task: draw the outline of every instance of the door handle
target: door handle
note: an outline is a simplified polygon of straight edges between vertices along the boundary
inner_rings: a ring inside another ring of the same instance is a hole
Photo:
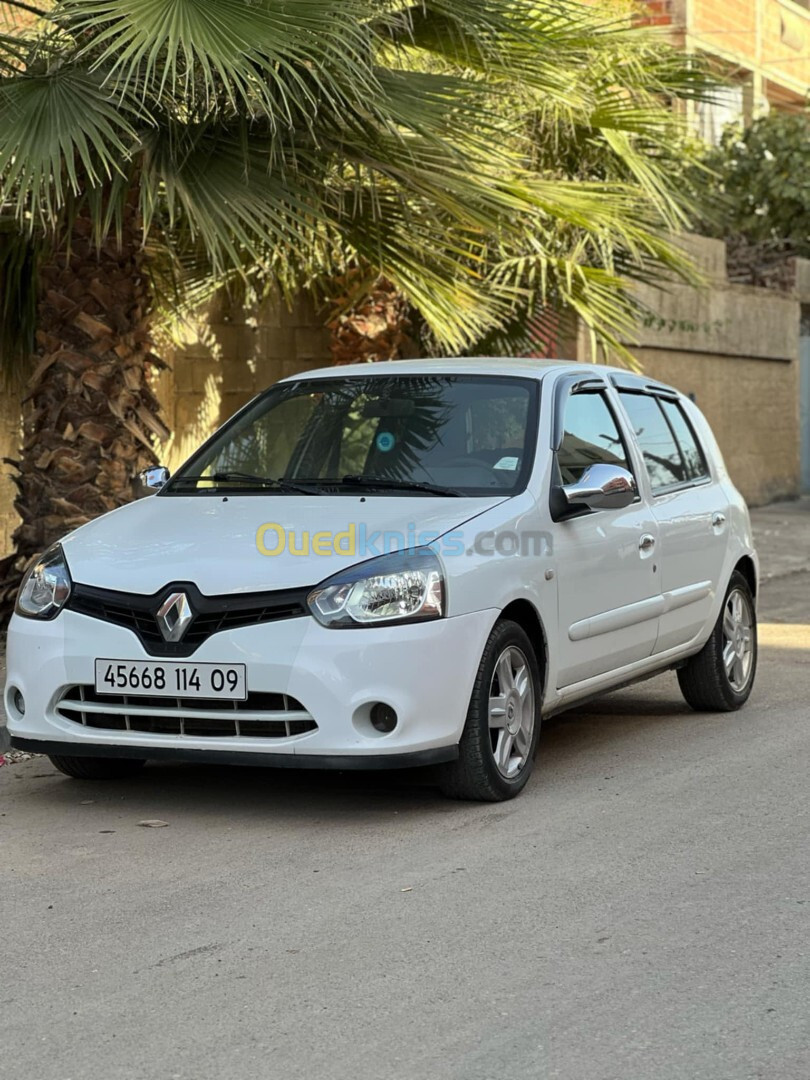
[[[642,552],[647,552],[652,550],[655,545],[655,537],[650,534],[643,534],[639,541],[639,550]]]
[[[725,515],[721,512],[715,512],[712,516],[712,527],[718,528],[724,525],[726,521]]]

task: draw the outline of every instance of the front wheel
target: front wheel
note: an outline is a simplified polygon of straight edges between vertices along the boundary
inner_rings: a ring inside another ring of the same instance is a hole
[[[94,780],[109,780],[126,778],[137,774],[145,764],[145,760],[139,759],[80,756],[49,755],[51,763],[62,773],[72,778]]]
[[[529,638],[519,624],[504,619],[496,624],[487,641],[476,678],[464,730],[460,741],[458,759],[443,766],[441,785],[444,794],[453,798],[480,801],[503,801],[514,797],[522,790],[531,775],[540,727],[540,706],[542,687],[538,662]]]
[[[678,673],[680,688],[688,704],[697,711],[732,711],[740,708],[747,700],[752,690],[757,664],[757,630],[754,600],[748,583],[742,574],[735,571],[731,577],[723,606],[711,635],[701,652],[690,659]]]

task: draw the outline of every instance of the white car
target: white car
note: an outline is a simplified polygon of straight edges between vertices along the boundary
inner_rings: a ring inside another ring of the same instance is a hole
[[[26,574],[10,626],[5,704],[13,747],[47,754],[61,771],[78,778],[121,777],[154,759],[348,769],[435,764],[447,795],[497,801],[517,795],[532,772],[541,718],[665,669],[676,669],[685,700],[697,710],[737,710],[751,694],[757,659],[755,607],[759,569],[745,503],[730,481],[711,431],[696,406],[673,389],[625,371],[560,361],[463,359],[397,362],[325,369],[279,382],[240,410],[171,479],[165,469],[146,470],[139,482],[150,495],[81,527],[45,553]]]

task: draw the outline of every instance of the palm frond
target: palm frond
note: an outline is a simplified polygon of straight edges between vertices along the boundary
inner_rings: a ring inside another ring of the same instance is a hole
[[[0,203],[13,207],[19,220],[27,217],[30,224],[53,222],[65,204],[68,191],[77,197],[88,185],[97,186],[121,171],[122,163],[129,158],[136,135],[132,122],[132,111],[123,103],[117,109],[102,87],[99,78],[73,65],[64,65],[43,74],[0,80]]]
[[[576,0],[559,0],[554,4],[538,4],[517,0],[424,0],[389,10],[376,26],[380,37],[398,45],[430,53],[459,70],[473,72],[493,82],[504,80],[573,104],[579,97],[573,72],[592,40],[594,13]]]
[[[226,107],[261,116],[286,127],[316,110],[321,99],[338,108],[349,103],[348,89],[353,101],[376,95],[366,32],[361,21],[368,5],[360,0],[260,0],[248,4],[241,0],[62,0],[57,15],[77,35],[90,37],[84,53],[94,69],[104,71],[108,85],[116,92],[139,87],[142,94],[157,98],[172,93],[183,100],[187,109],[205,117]]]
[[[633,280],[695,279],[688,261],[668,236],[688,220],[689,200],[674,184],[683,132],[667,101],[705,93],[704,72],[620,15],[574,0],[251,0],[58,0],[46,28],[0,36],[0,202],[30,229],[55,236],[77,211],[90,214],[97,238],[120,232],[123,209],[137,184],[145,242],[172,248],[176,295],[203,295],[208,281],[272,282],[288,292],[352,267],[371,280],[382,273],[402,291],[442,348],[461,349],[534,313],[570,305],[608,348],[618,347],[634,317]]]

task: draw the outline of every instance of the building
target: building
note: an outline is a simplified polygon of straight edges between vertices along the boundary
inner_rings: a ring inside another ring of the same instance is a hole
[[[810,0],[643,0],[648,25],[661,27],[675,46],[705,58],[728,83],[715,102],[696,106],[693,117],[696,130],[709,143],[717,143],[727,123],[738,121],[748,122],[772,109],[798,112],[810,103]],[[797,267],[794,296],[800,303],[800,330],[797,361],[798,431],[800,449],[799,490],[810,494],[810,285],[806,267]],[[762,356],[762,334],[759,349]]]
[[[672,43],[685,50],[708,58],[716,70],[730,81],[719,101],[698,107],[695,118],[698,131],[707,141],[716,142],[728,122],[741,118],[748,121],[772,108],[797,111],[806,105],[810,88],[810,0],[646,0],[648,24],[666,28]]]

